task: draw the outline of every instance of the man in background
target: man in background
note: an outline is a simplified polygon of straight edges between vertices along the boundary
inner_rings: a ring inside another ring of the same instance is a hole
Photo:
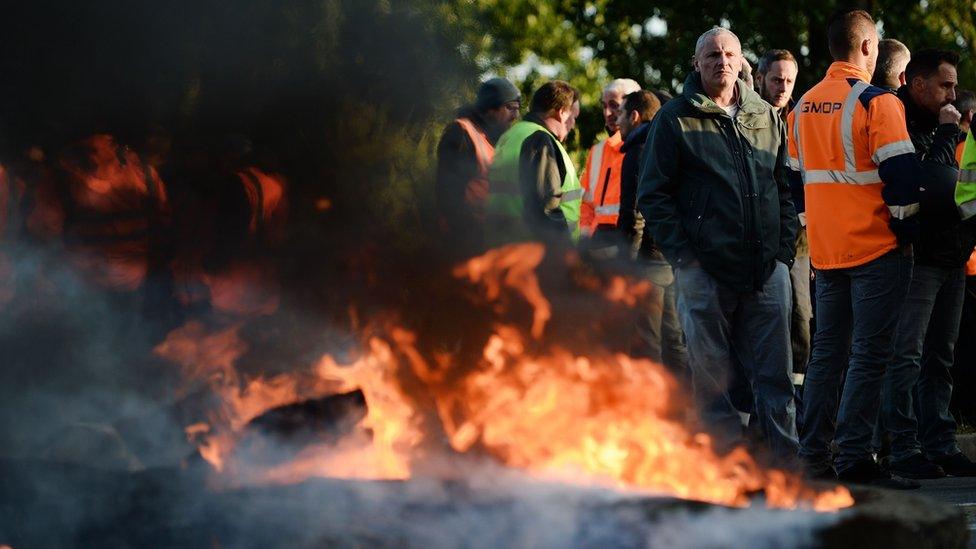
[[[623,140],[619,130],[618,121],[626,95],[640,90],[639,84],[632,79],[614,79],[602,90],[601,103],[605,126],[608,136],[591,147],[581,180],[584,196],[581,206],[581,227],[584,234],[591,236],[592,240],[588,249],[597,258],[606,258],[614,255],[620,243],[616,228],[621,205],[621,171],[623,159],[622,146]]]
[[[494,146],[500,136],[518,119],[522,96],[518,89],[505,78],[492,78],[479,86],[475,103],[465,106],[459,110],[455,119],[445,129],[437,149],[438,159],[435,193],[440,228],[451,240],[451,248],[464,256],[477,253],[482,246],[485,201],[488,195],[488,170],[494,157]]]
[[[579,92],[565,81],[555,80],[542,85],[533,95],[529,112],[524,119],[514,124],[498,141],[494,160],[489,171],[490,182],[485,230],[488,245],[496,245],[527,240],[538,240],[562,242],[578,240],[580,229],[580,203],[583,193],[572,161],[562,144],[574,127],[579,111]]]
[[[906,68],[911,58],[910,50],[900,41],[893,39],[882,39],[878,45],[878,60],[871,81],[872,85],[891,91],[896,91],[906,83]]]

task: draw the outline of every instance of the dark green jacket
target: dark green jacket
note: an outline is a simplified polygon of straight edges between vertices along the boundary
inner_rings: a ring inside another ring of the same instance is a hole
[[[735,291],[748,292],[760,290],[774,269],[776,260],[792,266],[798,223],[788,184],[788,153],[784,123],[778,113],[742,82],[738,82],[739,112],[734,120],[703,93],[699,75],[696,71],[686,79],[682,94],[664,105],[654,118],[645,148],[638,189],[638,209],[651,226],[656,243],[675,268],[696,260],[718,282]]]

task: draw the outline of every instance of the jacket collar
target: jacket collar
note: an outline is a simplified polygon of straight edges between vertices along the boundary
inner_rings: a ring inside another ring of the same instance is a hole
[[[650,122],[644,122],[632,130],[623,143],[620,150],[625,153],[630,149],[638,145],[642,145],[646,140],[650,127]]]
[[[484,116],[483,112],[473,105],[467,105],[458,110],[456,114],[456,118],[464,118],[470,121],[485,134],[491,144],[495,144],[503,132],[502,129],[488,123]]]
[[[542,127],[545,131],[555,139],[555,135],[550,131],[546,124],[545,118],[541,115],[533,113],[528,113],[521,119],[527,122],[530,122]]]
[[[842,79],[855,78],[866,82],[870,82],[871,76],[867,71],[851,63],[843,61],[835,61],[828,67],[827,74],[827,78],[834,79]]]
[[[704,93],[699,72],[695,71],[688,75],[684,83],[682,94],[692,106],[701,111],[707,113],[723,114],[727,115],[727,112]],[[736,80],[738,104],[740,111],[752,114],[762,114],[765,110],[765,103],[756,92],[751,89],[741,80]]]
[[[908,86],[906,85],[898,89],[897,94],[905,106],[907,126],[912,133],[917,132],[925,132],[933,130],[938,127],[938,115],[932,113],[920,105],[919,106],[911,96]]]

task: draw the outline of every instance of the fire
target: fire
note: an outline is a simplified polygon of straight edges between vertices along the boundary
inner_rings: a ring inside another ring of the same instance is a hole
[[[513,293],[532,307],[531,326],[527,332],[516,325],[501,322],[493,327],[475,364],[462,364],[450,353],[428,358],[420,349],[416,334],[394,323],[373,328],[360,356],[346,365],[327,354],[303,373],[243,380],[232,367],[244,349],[234,327],[210,334],[191,324],[171,334],[156,352],[182,365],[189,375],[207,379],[222,401],[210,424],[188,426],[187,433],[200,441],[200,453],[219,470],[225,470],[246,423],[271,408],[309,398],[355,390],[363,392],[368,410],[357,428],[334,443],[310,444],[289,461],[249,471],[249,478],[259,482],[298,482],[312,476],[405,480],[416,473],[439,439],[447,440],[447,453],[481,455],[541,478],[664,494],[729,505],[747,506],[753,494],[763,492],[767,505],[790,508],[800,506],[829,511],[854,503],[846,488],[817,492],[786,472],[762,469],[743,448],[722,456],[713,450],[709,436],[690,430],[686,418],[689,406],[675,378],[658,364],[597,349],[583,356],[542,337],[553,312],[534,272],[546,253],[540,244],[525,243],[493,250],[456,268],[454,275],[483,290],[478,294],[499,313],[514,307]],[[654,290],[622,280],[612,281],[603,298],[630,304],[634,293]]]

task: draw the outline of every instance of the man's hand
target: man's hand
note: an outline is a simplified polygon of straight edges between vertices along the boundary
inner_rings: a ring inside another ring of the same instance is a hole
[[[961,119],[961,113],[950,103],[942,107],[939,112],[939,124],[958,124]]]

